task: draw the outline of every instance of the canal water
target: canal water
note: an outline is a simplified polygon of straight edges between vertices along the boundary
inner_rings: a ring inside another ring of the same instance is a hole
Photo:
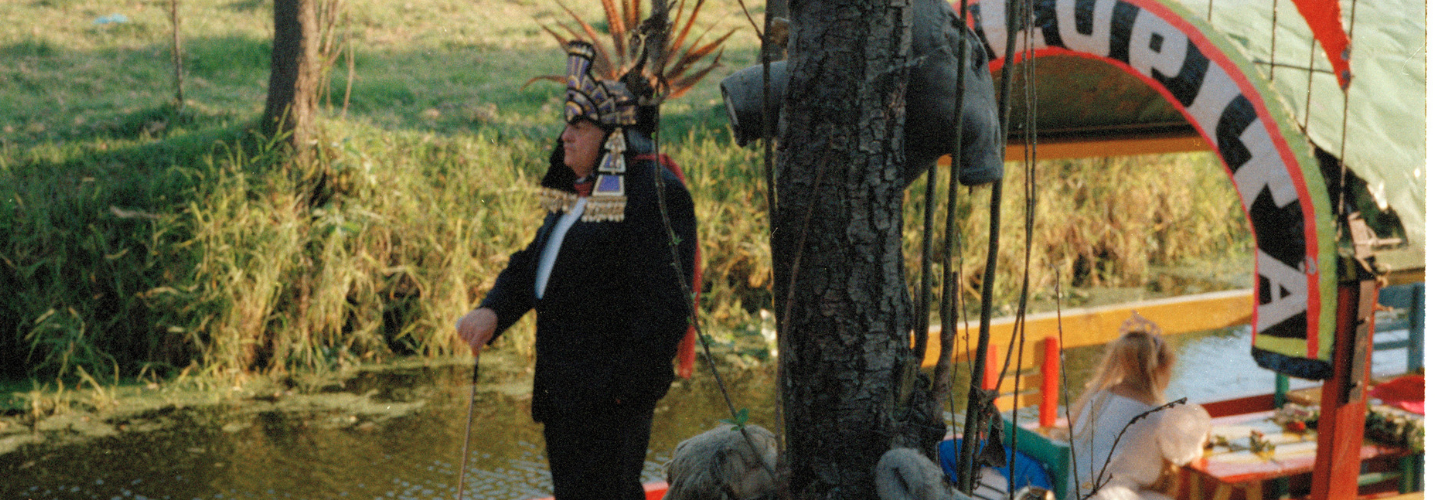
[[[440,499],[455,498],[471,366],[464,364],[398,367],[366,372],[314,394],[281,394],[202,405],[168,404],[119,420],[85,423],[103,430],[87,440],[56,438],[63,433],[0,428],[0,441],[29,440],[21,445],[0,449],[0,499]],[[528,499],[551,494],[540,426],[529,420],[528,372],[486,359],[478,391],[466,475],[466,499]],[[1180,357],[1169,395],[1202,402],[1274,391],[1274,373],[1257,368],[1249,356],[1249,336],[1244,328],[1169,336]],[[678,442],[712,427],[730,415],[726,403],[709,371],[697,368],[695,379],[678,382],[658,408],[644,479],[663,480],[663,465]],[[774,430],[773,369],[727,369],[725,385],[737,408],[748,409],[749,421]],[[1099,347],[1066,350],[1067,391],[1076,394],[1100,352]],[[1376,372],[1403,371],[1404,360],[1378,356]]]

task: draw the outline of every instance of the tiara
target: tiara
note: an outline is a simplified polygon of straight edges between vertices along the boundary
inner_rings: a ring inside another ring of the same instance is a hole
[[[1155,323],[1139,315],[1137,311],[1132,310],[1132,316],[1124,321],[1119,329],[1122,334],[1135,332],[1151,334],[1158,337],[1163,333],[1162,329]]]

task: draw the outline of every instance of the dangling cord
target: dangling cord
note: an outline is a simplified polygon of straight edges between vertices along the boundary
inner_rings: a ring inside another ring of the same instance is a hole
[[[1317,42],[1312,36],[1312,41],[1310,49],[1310,59],[1307,74],[1307,89],[1305,111],[1302,126],[1302,132],[1308,136],[1308,123],[1311,112],[1311,105],[1312,99],[1315,68],[1315,51]]]
[[[1350,100],[1348,88],[1341,88],[1344,96],[1343,102],[1341,138],[1339,157],[1339,177],[1337,181],[1339,188],[1335,209],[1337,217],[1335,223],[1341,226],[1344,230],[1348,230],[1348,226],[1345,222],[1347,210],[1345,206],[1348,168],[1346,160],[1346,147],[1348,131],[1348,113]],[[1350,25],[1348,35],[1351,44],[1350,52],[1353,56],[1355,39],[1353,35],[1357,6],[1355,0],[1352,0]],[[1336,234],[1343,234],[1338,230]]]
[[[774,162],[774,129],[770,115],[771,109],[771,91],[772,79],[771,68],[773,52],[772,28],[774,17],[770,4],[766,1],[763,32],[759,33],[761,40],[762,86],[762,139],[764,172],[766,184],[767,208],[767,221],[769,229],[771,247],[774,248],[774,221],[777,204],[776,185]],[[774,408],[776,429],[774,433],[777,437],[777,456],[785,456],[786,444],[784,405],[785,391],[783,382],[785,362],[788,349],[783,348],[786,344],[788,337],[779,324],[778,306],[772,281],[772,310],[776,311],[777,353],[776,374],[777,388]],[[772,280],[774,275],[772,268]]]
[[[964,255],[962,250],[957,265],[958,269],[949,276],[945,277],[946,281],[951,284],[951,293],[942,297],[941,306],[941,319],[952,325],[957,324],[957,318],[964,330],[963,338],[966,367],[973,369],[973,364],[968,347],[970,343],[968,315],[964,298],[965,294],[961,292],[959,277],[963,275]],[[957,383],[959,370],[951,369],[949,373],[949,383],[946,389],[950,410],[952,434],[956,434],[953,428],[956,413],[954,391],[953,389]],[[961,446],[952,446],[956,466],[957,480],[960,476]],[[956,335],[952,334],[952,346],[955,340]],[[967,396],[967,408],[970,403]],[[946,359],[953,359],[953,351],[951,357]]]
[[[708,338],[703,332],[699,324],[696,298],[697,290],[692,290],[681,266],[678,245],[680,239],[676,236],[668,213],[666,192],[662,177],[661,164],[660,115],[657,104],[655,132],[653,140],[655,153],[655,157],[652,163],[654,188],[671,255],[671,266],[675,271],[680,289],[690,305],[688,322],[695,330],[708,366],[726,404],[732,420],[739,423],[739,413],[735,406],[712,355]],[[746,427],[742,425],[739,430],[747,445],[757,457],[762,456]],[[653,0],[652,5],[652,18],[658,13],[669,12],[664,0]],[[663,71],[655,71],[661,87],[665,88],[668,95],[668,83],[663,76]],[[772,479],[779,479],[776,473],[767,463],[761,462]],[[699,266],[700,262],[695,262],[693,266]]]
[[[974,361],[971,357],[969,347],[970,343],[968,315],[964,298],[965,293],[958,293],[950,299],[951,308],[946,317],[953,319],[957,316],[961,318],[964,334],[966,365],[972,374],[974,370]],[[953,388],[958,380],[958,370],[952,370],[950,376],[949,402],[952,423],[956,414]],[[963,268],[964,260],[962,251],[960,262],[961,269],[949,280],[955,282],[955,288],[958,292],[960,288],[959,281],[959,276],[963,275]],[[960,476],[961,446],[952,447],[955,454],[955,460],[957,471],[957,480]],[[970,403],[967,394],[967,410]]]
[[[933,163],[928,170],[924,203],[924,211],[922,229],[920,279],[913,323],[913,337],[915,344],[911,355],[922,364],[928,351],[930,306],[933,285],[931,280],[932,250],[934,235],[935,200],[938,169]],[[956,163],[952,155],[952,176]],[[940,381],[937,375],[936,381],[937,387]],[[957,109],[961,105],[957,101]]]
[[[653,176],[658,206],[666,232],[668,245],[671,255],[672,268],[675,269],[680,288],[690,306],[687,321],[696,331],[696,337],[700,344],[711,373],[716,382],[733,421],[739,422],[739,414],[730,395],[711,352],[708,337],[704,335],[698,321],[698,314],[696,309],[695,292],[685,279],[683,268],[680,264],[678,244],[680,240],[674,233],[668,211],[661,170],[660,141],[658,140],[659,120],[657,112],[657,130],[655,142],[655,158],[652,162]],[[744,426],[738,427],[747,444],[757,456],[762,456]],[[773,478],[775,473],[768,464],[763,464]]]
[[[680,264],[680,260],[678,244],[680,239],[674,232],[668,211],[662,172],[659,133],[659,113],[656,112],[655,157],[652,163],[654,188],[656,193],[658,207],[661,215],[667,238],[667,245],[671,254],[671,267],[675,270],[680,289],[690,305],[687,321],[696,331],[696,337],[700,344],[711,373],[716,382],[733,421],[739,422],[739,414],[729,393],[723,378],[719,372],[710,349],[710,344],[699,323],[695,297],[696,291],[691,289],[690,284],[686,281],[683,268]],[[739,429],[747,444],[757,456],[762,456],[744,426],[740,426]],[[768,464],[763,464],[774,479],[775,473]],[[699,266],[699,261],[692,265]]]
[[[1057,324],[1057,334],[1061,359],[1059,365],[1061,380],[1060,394],[1064,401],[1067,419],[1066,433],[1070,466],[1072,470],[1070,476],[1074,483],[1074,491],[1078,496],[1080,489],[1080,484],[1078,466],[1076,459],[1074,441],[1074,421],[1069,418],[1071,411],[1069,396],[1068,371],[1065,366],[1063,353],[1066,345],[1063,332],[1063,323],[1061,316],[1061,311],[1063,302],[1061,294],[1061,276],[1060,269],[1052,263],[1051,266],[1055,273],[1056,312]]]
[[[958,215],[959,173],[963,159],[964,131],[964,106],[966,93],[966,77],[973,59],[969,23],[970,7],[969,0],[961,0],[957,26],[960,36],[957,54],[956,80],[953,116],[955,127],[954,146],[951,153],[950,174],[947,190],[946,226],[942,252],[942,287],[939,311],[941,320],[940,349],[934,373],[935,384],[932,388],[932,399],[938,399],[943,393],[950,405],[951,425],[954,426],[955,405],[954,388],[958,371],[954,369],[954,353],[956,340],[957,312],[963,311],[960,301],[959,270],[952,269],[955,262],[955,249],[960,244]],[[933,217],[933,194],[936,181],[936,169],[932,166],[927,195],[924,262],[922,266],[922,286],[926,308],[922,317],[926,323],[924,348],[928,348],[928,302],[930,290],[928,284],[931,228]],[[963,466],[961,445],[952,448],[955,458],[957,482],[962,485],[968,484],[968,470]],[[966,335],[968,347],[968,325]],[[923,349],[918,356],[925,355]],[[960,254],[963,264],[963,250]]]
[[[1028,302],[1029,266],[1033,239],[1034,171],[1034,150],[1033,146],[1034,116],[1034,63],[1033,32],[1029,23],[1021,24],[1021,29],[1026,31],[1023,41],[1022,52],[1026,55],[1019,63],[1024,82],[1023,86],[1026,98],[1026,114],[1021,128],[1025,141],[1022,145],[1026,176],[1024,180],[1026,245],[1021,293],[1019,298],[1015,323],[1007,349],[1005,361],[1001,365],[997,380],[1003,380],[1008,373],[1013,355],[1023,359],[1024,328],[1024,317]],[[1027,2],[1023,16],[1033,16],[1033,4]],[[1020,344],[1020,353],[1016,355],[1017,339]],[[1017,366],[1017,387],[1019,370]]]
[[[961,164],[963,160],[964,128],[964,118],[963,113],[966,91],[965,77],[971,65],[972,49],[970,42],[968,18],[969,8],[968,0],[962,0],[958,29],[960,34],[957,56],[956,80],[953,116],[955,131],[947,191],[946,225],[941,257],[943,262],[942,271],[940,350],[933,373],[935,381],[931,394],[932,399],[937,399],[942,394],[953,394],[953,383],[944,383],[953,374],[956,319],[954,315],[958,282],[953,268],[955,247],[959,244],[959,223],[957,219]],[[931,211],[931,191],[927,191],[926,249],[925,254],[928,258]],[[923,318],[926,323],[926,337],[928,337],[928,294],[929,288],[925,288],[926,309]],[[922,283],[926,282],[930,272],[928,265],[922,265]]]
[[[1269,79],[1272,83],[1275,79],[1274,72],[1276,64],[1276,42],[1278,26],[1278,0],[1272,0],[1272,26],[1271,33],[1270,56]]]
[[[955,413],[954,390],[955,381],[954,350],[956,335],[956,306],[959,285],[956,271],[952,270],[954,249],[958,242],[958,226],[957,217],[959,173],[963,159],[964,130],[963,114],[966,91],[965,77],[970,67],[972,55],[969,32],[969,0],[961,0],[958,29],[960,37],[957,53],[956,81],[953,116],[955,127],[954,146],[951,153],[950,176],[947,191],[946,226],[942,254],[942,287],[939,311],[941,320],[940,351],[934,371],[935,384],[932,388],[932,399],[942,394],[949,400],[952,427]],[[931,177],[927,190],[927,203],[924,260],[922,266],[922,286],[925,302],[926,341],[928,345],[928,301],[930,289],[927,284],[930,271],[928,262],[933,209],[932,194],[934,190],[936,170],[932,165]],[[953,446],[957,481],[961,485],[968,485],[968,472],[963,466],[961,446]]]
[[[768,0],[765,9],[764,28],[757,26],[743,0],[737,0],[761,43],[762,86],[761,99],[761,120],[762,124],[761,143],[766,184],[767,222],[770,228],[771,246],[774,247],[774,218],[776,207],[776,190],[775,186],[773,148],[774,132],[770,115],[770,98],[772,51],[771,28],[774,18]],[[783,456],[785,450],[783,405],[784,395],[784,385],[780,383],[776,395],[775,410],[777,445],[777,454]],[[776,311],[776,322],[777,346],[783,346],[787,337],[786,322],[781,317],[778,298],[773,296],[772,284],[772,309]],[[776,371],[776,382],[783,380],[786,349],[779,349]],[[792,272],[791,287],[793,288],[794,279]],[[797,252],[796,268],[799,265]]]
[[[468,443],[469,445],[473,419],[473,412],[477,390],[479,369],[479,357],[477,352],[475,357],[472,372],[469,401],[467,412],[464,440],[462,443],[461,458],[456,499],[462,500],[465,481],[465,475],[468,459]]]
[[[1010,455],[1008,463],[1016,463],[1018,432],[1019,389],[1021,382],[1020,364],[1024,357],[1026,342],[1025,321],[1028,302],[1035,216],[1036,188],[1037,141],[1036,132],[1036,83],[1033,19],[1034,21],[1033,2],[1026,2],[1025,21],[1022,26],[1025,32],[1025,58],[1022,67],[1025,78],[1026,113],[1024,119],[1025,193],[1025,248],[1022,283],[1015,325],[1011,339],[1011,350],[1016,351],[1016,366],[1014,387],[1017,393],[1013,399],[1010,440]],[[1009,492],[1014,493],[1016,467],[1008,467]],[[1001,370],[1002,375],[1010,366],[1009,351],[1007,359]],[[1014,349],[1018,340],[1018,349]]]
[[[977,386],[983,378],[983,372],[989,343],[991,311],[996,262],[998,257],[1000,214],[1003,186],[1003,177],[991,184],[990,228],[985,271],[982,282],[979,331],[974,371],[970,383],[970,396],[967,403],[965,435],[960,470],[966,474],[961,477],[961,490],[968,494],[975,490],[970,474],[977,452],[978,421],[981,404],[972,396],[979,393]],[[1006,25],[1007,37],[1005,49],[1005,61],[1002,71],[1001,95],[998,104],[1001,129],[1000,147],[1002,154],[1008,137],[1009,104],[1013,77],[1014,56],[1019,10],[1017,0],[1007,0],[1006,13]]]

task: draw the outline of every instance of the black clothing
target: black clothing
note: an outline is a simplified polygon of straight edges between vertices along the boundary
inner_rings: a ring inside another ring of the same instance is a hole
[[[626,203],[622,222],[577,222],[567,231],[542,298],[535,298],[536,273],[541,254],[557,221],[564,215],[559,212],[549,212],[531,244],[513,255],[481,305],[497,312],[497,332],[502,332],[531,309],[537,310],[536,357],[532,417],[546,423],[555,415],[581,414],[583,410],[611,405],[652,410],[656,402],[667,392],[674,375],[671,360],[687,327],[692,300],[682,289],[680,275],[688,283],[693,271],[696,239],[693,203],[678,177],[649,160],[636,160],[627,154]],[[663,187],[670,227],[680,242],[673,250],[659,209],[655,178],[658,172]],[[571,181],[553,183],[573,190]],[[680,274],[674,267],[678,257]]]
[[[555,417],[545,423],[544,430],[547,456],[549,460],[556,500],[644,500],[644,488],[638,480],[642,473],[650,436],[653,410],[648,407],[642,408],[611,406],[606,408],[589,411],[575,418]]]
[[[671,361],[689,323],[692,299],[683,285],[693,276],[696,236],[693,202],[679,178],[651,160],[636,160],[633,154],[626,154],[624,217],[618,221],[575,221],[564,235],[541,299],[536,297],[536,278],[541,256],[563,212],[551,211],[527,248],[515,253],[480,306],[496,311],[497,336],[533,308],[536,312],[536,361],[531,416],[543,424],[556,500],[643,500],[645,494],[639,481],[648,447],[653,412],[657,401],[666,393],[674,377]],[[543,187],[573,194],[575,177],[557,145]],[[662,214],[657,191],[657,174],[675,244]]]

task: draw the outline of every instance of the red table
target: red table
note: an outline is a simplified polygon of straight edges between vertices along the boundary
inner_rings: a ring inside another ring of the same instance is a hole
[[[1220,445],[1206,451],[1205,455],[1185,467],[1191,473],[1189,495],[1190,500],[1198,500],[1203,497],[1201,482],[1207,480],[1216,484],[1213,500],[1227,500],[1235,489],[1243,490],[1247,500],[1261,500],[1263,481],[1313,472],[1316,460],[1317,436],[1315,430],[1309,428],[1303,433],[1286,432],[1270,418],[1274,411],[1219,417],[1212,420],[1212,435],[1224,437],[1234,443],[1249,444],[1252,429],[1263,433],[1264,438],[1275,445],[1273,457],[1262,457],[1246,449],[1234,451]],[[1361,461],[1381,457],[1399,457],[1409,453],[1407,449],[1367,442],[1361,448]]]

